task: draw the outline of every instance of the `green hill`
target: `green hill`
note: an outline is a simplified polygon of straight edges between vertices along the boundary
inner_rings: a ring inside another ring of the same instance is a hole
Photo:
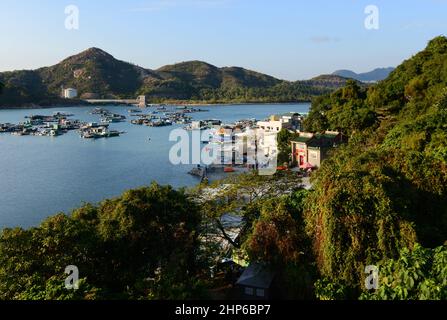
[[[445,37],[438,37],[429,42],[427,48],[410,59],[404,62],[393,71],[387,79],[383,81],[370,92],[369,103],[384,116],[391,116],[404,115],[410,113],[414,116],[425,112],[430,105],[438,98],[440,93],[447,83],[447,41]]]
[[[0,98],[0,106],[2,101],[6,101],[12,104],[32,103],[34,101],[41,102],[50,97],[50,95],[42,81],[39,73],[35,71],[25,71],[5,72],[0,74],[0,81],[4,83],[4,89]]]
[[[304,82],[311,86],[325,88],[331,88],[336,89],[344,87],[347,83],[349,79],[348,78],[336,75],[321,75],[312,79]],[[358,84],[361,85],[360,81]]]
[[[238,67],[228,67],[220,68],[201,61],[191,61],[165,66],[156,70],[150,70],[125,62],[116,59],[111,55],[98,48],[90,48],[82,53],[72,56],[53,66],[27,71],[17,71],[0,73],[0,81],[5,84],[4,94],[0,98],[0,106],[14,106],[18,107],[25,104],[50,104],[55,101],[60,102],[61,87],[73,87],[77,89],[82,100],[94,97],[101,98],[134,98],[138,95],[146,95],[151,102],[178,101],[215,103],[222,102],[284,102],[307,101],[316,96],[330,92],[346,83],[346,79],[336,76],[327,76],[307,81],[290,82],[277,79],[273,77],[253,71]]]
[[[333,288],[347,286],[361,291],[364,280],[364,267],[390,259],[398,258],[401,250],[412,250],[419,244],[431,248],[442,245],[447,238],[447,37],[438,37],[429,42],[427,48],[402,64],[386,79],[375,86],[363,89],[351,81],[347,87],[315,100],[305,127],[314,131],[334,129],[344,133],[351,139],[347,145],[335,151],[330,159],[326,160],[314,177],[314,189],[307,201],[306,216],[309,234],[314,242],[314,251],[320,271]],[[400,295],[390,287],[387,293],[382,292],[381,298],[391,298]],[[400,284],[409,291],[413,289],[407,284]]]
[[[119,97],[133,96],[135,92],[142,84],[142,77],[146,74],[146,70],[122,61],[117,60],[112,56],[102,50],[95,48],[91,48],[77,55],[67,58],[55,66],[38,69],[36,72],[41,76],[43,84],[47,87],[50,92],[57,95],[60,91],[61,87],[76,87],[81,94],[90,93],[95,93],[104,97],[108,96]]]

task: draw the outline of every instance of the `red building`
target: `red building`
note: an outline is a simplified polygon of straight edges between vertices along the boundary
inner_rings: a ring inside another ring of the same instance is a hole
[[[321,134],[305,133],[300,133],[299,137],[292,140],[292,158],[294,163],[302,169],[320,168],[322,161],[327,158],[330,150],[344,142],[343,136],[338,132],[327,131],[327,132]]]

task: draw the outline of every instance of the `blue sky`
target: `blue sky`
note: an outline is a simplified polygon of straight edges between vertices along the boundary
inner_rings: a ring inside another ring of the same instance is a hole
[[[377,67],[395,66],[425,47],[428,40],[438,35],[447,34],[447,0],[289,0],[68,0],[0,0],[0,26],[1,30],[0,71],[19,69],[30,69],[55,64],[64,58],[93,46],[104,49],[119,59],[132,62],[147,68],[156,68],[177,62],[192,60],[202,60],[220,66],[240,66],[273,75],[280,78],[292,80],[304,79],[341,69],[351,69],[358,72],[368,71]],[[376,5],[380,11],[380,30],[368,30],[363,26],[366,16],[364,12],[366,5]],[[69,5],[76,5],[80,11],[80,30],[65,30],[65,7]]]

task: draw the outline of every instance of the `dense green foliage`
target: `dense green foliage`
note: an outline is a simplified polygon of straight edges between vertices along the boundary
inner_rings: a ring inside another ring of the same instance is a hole
[[[149,187],[128,191],[118,198],[104,201],[98,206],[86,205],[74,211],[71,216],[60,214],[46,220],[38,227],[27,230],[17,229],[6,229],[0,234],[0,299],[78,299],[153,298],[160,299],[187,298],[196,294],[196,275],[200,272],[198,234],[200,219],[197,208],[184,194],[169,187],[162,187],[154,184]],[[64,269],[70,265],[78,266],[81,279],[79,291],[66,290],[64,286]]]
[[[6,101],[12,104],[39,102],[49,98],[49,94],[42,82],[42,79],[34,71],[16,71],[14,72],[8,72],[0,74],[0,80],[4,83],[3,94],[0,101]]]
[[[363,289],[364,267],[399,257],[400,253],[414,249],[417,243],[430,248],[442,245],[447,238],[447,141],[446,137],[447,83],[446,63],[447,59],[447,38],[439,37],[430,42],[427,49],[401,65],[386,80],[367,90],[360,89],[351,83],[345,88],[325,97],[316,100],[312,107],[311,114],[306,124],[311,130],[318,131],[329,129],[337,129],[349,135],[350,143],[335,152],[331,158],[323,163],[322,167],[314,177],[314,191],[307,197],[305,215],[307,233],[313,240],[313,247],[319,269],[326,282],[319,282],[317,287],[322,292],[321,297],[328,296],[326,288],[333,288],[335,292],[345,293],[348,298],[358,294]]]
[[[412,250],[402,249],[398,258],[394,260],[389,260],[385,261],[378,266],[380,271],[380,286],[378,290],[362,294],[361,299],[370,300],[447,300],[447,246],[439,247],[435,249],[425,249],[418,245]]]
[[[278,152],[279,150],[278,159],[278,164],[283,166],[284,162],[288,164],[292,159],[291,158],[291,143],[292,139],[297,135],[293,133],[286,129],[282,129],[278,134],[277,138],[278,144]]]
[[[437,37],[429,42],[427,48],[410,59],[402,63],[388,78],[372,88],[368,96],[368,103],[378,111],[381,115],[386,116],[392,115],[401,118],[410,118],[423,113],[438,99],[439,94],[447,84],[447,42],[445,37]]]
[[[277,296],[284,299],[313,299],[313,282],[315,278],[315,271],[310,242],[304,231],[304,224],[302,211],[304,198],[308,195],[306,191],[300,190],[283,197],[273,197],[257,203],[258,214],[248,230],[243,247],[251,262],[267,263],[276,273],[278,285],[281,289]]]
[[[304,231],[303,210],[303,203],[308,193],[300,188],[300,179],[296,173],[286,172],[279,172],[272,176],[260,176],[255,172],[231,177],[210,186],[202,186],[193,192],[193,198],[199,202],[205,221],[210,221],[210,225],[214,225],[216,230],[208,228],[209,234],[217,234],[232,244],[235,253],[249,262],[257,262],[268,265],[276,274],[276,278],[279,285],[278,297],[289,299],[311,299],[313,295],[313,283],[315,279],[315,270],[310,239]],[[239,237],[232,242],[220,219],[222,215],[229,212],[241,216],[244,222]],[[226,256],[226,251],[218,253],[215,248],[214,254]],[[210,239],[206,243],[210,247]]]
[[[151,70],[118,60],[102,50],[95,48],[91,48],[77,55],[68,58],[53,66],[31,71],[17,71],[0,73],[0,80],[6,84],[5,94],[0,100],[0,105],[4,106],[15,107],[25,104],[47,104],[59,102],[62,87],[72,87],[78,90],[81,99],[114,98],[127,98],[134,99],[139,95],[146,95],[150,102],[179,102],[216,103],[283,102],[308,101],[313,97],[328,93],[346,84],[346,79],[336,76],[324,76],[307,81],[287,82],[263,74],[241,68],[233,67],[219,68],[200,61],[185,62],[163,67],[157,70]]]
[[[308,248],[305,235],[300,203],[294,203],[297,198],[299,202],[306,195],[301,192],[296,192],[289,196],[285,196],[278,198],[271,198],[258,203],[259,209],[259,214],[253,224],[253,230],[244,245],[251,261],[267,262],[277,267],[291,263],[295,264],[306,258],[304,253]]]
[[[366,95],[366,89],[361,87],[355,82],[351,80],[347,82],[347,86],[329,95],[320,97],[315,99],[308,117],[305,122],[305,126],[306,130],[314,132],[319,132],[327,130],[337,130],[342,133],[348,135],[374,126],[377,121],[377,116],[373,109],[367,105],[365,101]]]
[[[390,168],[382,165],[380,155],[374,152],[362,153],[358,157],[358,150],[352,150],[344,148],[324,164],[318,173],[314,185],[314,190],[307,199],[306,218],[308,234],[314,238],[314,249],[321,273],[326,276],[345,281],[352,284],[361,283],[365,263],[373,264],[385,258],[393,257],[401,247],[411,247],[417,240],[413,227],[416,199],[408,198],[409,192],[415,193],[406,183],[405,179]]]
[[[8,72],[0,73],[0,81],[3,82],[3,91],[0,97],[0,107],[17,108],[26,105],[33,105],[48,106],[60,103],[69,104],[79,104],[79,100],[68,100],[60,98],[60,90],[56,93],[49,92],[47,87],[43,81],[41,75],[35,71],[15,71],[13,72]]]
[[[198,203],[205,218],[216,224],[223,238],[226,238],[235,247],[240,249],[243,239],[231,240],[226,233],[219,218],[228,213],[235,212],[242,217],[249,227],[260,215],[260,209],[259,204],[268,199],[279,197],[287,193],[293,192],[299,189],[301,180],[298,176],[289,172],[278,172],[272,176],[260,176],[255,172],[244,174],[231,176],[221,181],[217,181],[209,185],[200,185],[192,191],[192,198]]]

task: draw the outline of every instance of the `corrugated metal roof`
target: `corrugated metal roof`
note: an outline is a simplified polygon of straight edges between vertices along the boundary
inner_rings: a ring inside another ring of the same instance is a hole
[[[261,264],[257,263],[253,263],[248,266],[243,273],[239,279],[236,284],[242,286],[258,288],[265,289],[269,289],[271,285],[275,275],[269,268]]]
[[[292,141],[293,142],[306,143],[312,139],[314,137],[296,137],[298,138],[293,138]]]

